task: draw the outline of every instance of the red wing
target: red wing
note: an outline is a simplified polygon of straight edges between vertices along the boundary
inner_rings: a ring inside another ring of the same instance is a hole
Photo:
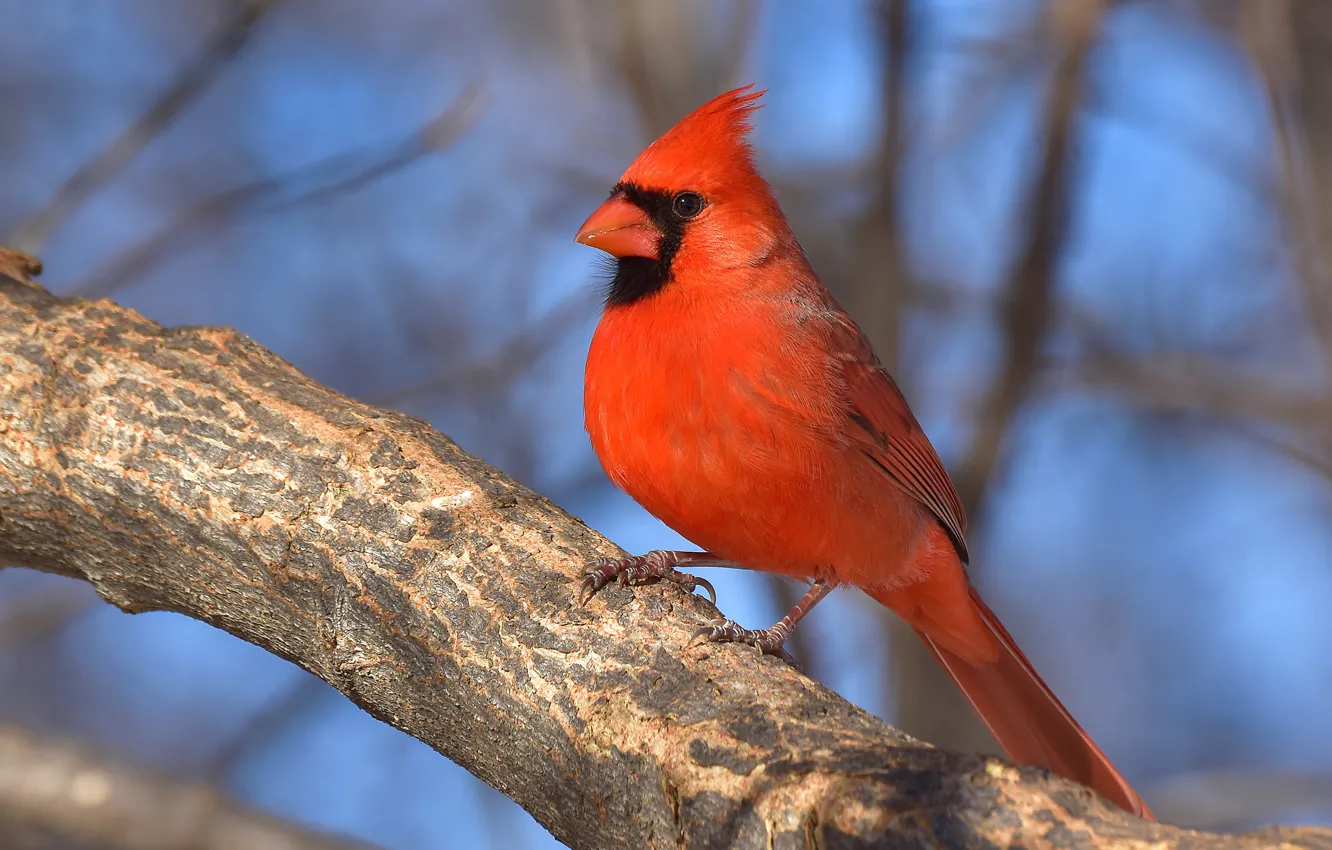
[[[848,356],[843,366],[849,405],[848,415],[851,425],[847,432],[854,445],[886,473],[894,483],[930,510],[946,528],[964,564],[969,560],[965,540],[966,517],[963,506],[941,460],[918,423],[894,380],[880,364],[860,331],[847,319],[838,329],[843,352]]]

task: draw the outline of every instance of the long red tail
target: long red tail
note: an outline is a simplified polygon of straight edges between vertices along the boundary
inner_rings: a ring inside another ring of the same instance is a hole
[[[1018,763],[1043,766],[1056,773],[1090,787],[1123,808],[1146,819],[1156,820],[1145,803],[1045,684],[994,613],[988,607],[974,589],[970,587],[970,599],[975,611],[1001,647],[994,661],[972,661],[934,639],[918,625],[914,628],[1012,760]],[[879,601],[895,609],[891,593],[870,593]]]

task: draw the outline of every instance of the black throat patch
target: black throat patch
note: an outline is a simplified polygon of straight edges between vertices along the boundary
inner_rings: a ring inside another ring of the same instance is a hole
[[[644,211],[662,235],[657,259],[641,257],[624,257],[615,261],[614,272],[607,288],[605,303],[607,307],[628,305],[650,296],[661,290],[671,280],[673,260],[680,247],[687,222],[672,214],[673,194],[662,190],[642,188],[631,183],[621,183],[612,188],[612,194],[623,192],[627,200]]]

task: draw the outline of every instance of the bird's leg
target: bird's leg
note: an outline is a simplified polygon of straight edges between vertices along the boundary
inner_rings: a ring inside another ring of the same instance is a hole
[[[583,604],[601,588],[613,580],[629,585],[643,584],[655,579],[662,579],[678,584],[691,592],[700,585],[705,589],[714,605],[716,601],[715,589],[707,580],[679,571],[676,567],[701,566],[734,567],[738,565],[720,558],[709,552],[689,552],[662,550],[655,550],[643,555],[616,559],[597,559],[585,565],[578,603]]]
[[[723,618],[712,621],[695,635],[705,638],[707,642],[738,642],[754,645],[766,654],[783,655],[783,645],[798,624],[818,602],[830,593],[835,585],[824,579],[818,579],[810,588],[793,609],[776,624],[767,629],[761,630],[744,629],[732,620]]]

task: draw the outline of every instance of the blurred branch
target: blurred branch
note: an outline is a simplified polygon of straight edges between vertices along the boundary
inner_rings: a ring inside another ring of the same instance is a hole
[[[89,581],[105,599],[130,612],[169,610],[191,616],[299,663],[377,717],[428,743],[513,798],[574,850],[636,846],[787,848],[952,845],[1061,847],[1072,834],[1085,846],[1258,848],[1278,841],[1308,849],[1332,839],[1325,829],[1280,830],[1259,837],[1203,835],[1137,820],[1080,787],[1046,773],[923,747],[774,660],[743,646],[693,645],[696,628],[719,612],[705,600],[672,587],[608,587],[585,608],[571,603],[583,562],[620,552],[577,521],[413,418],[360,405],[319,385],[233,330],[214,328],[165,329],[107,301],[54,298],[27,278],[0,282],[0,474],[0,560]],[[119,794],[120,783],[83,783],[75,794]]]
[[[42,740],[22,730],[0,724],[0,821],[8,830],[32,831],[110,850],[237,850],[368,850],[368,844],[335,838],[241,806],[208,784],[155,775],[100,758],[71,745]]]
[[[371,404],[396,407],[444,396],[471,396],[486,390],[511,385],[514,378],[529,369],[567,337],[570,331],[593,316],[596,308],[594,298],[589,291],[580,289],[549,310],[532,326],[512,337],[489,356],[415,385],[388,392],[368,400]]]
[[[1299,3],[1299,21],[1290,0],[1240,0],[1237,27],[1266,93],[1276,143],[1284,210],[1295,264],[1296,280],[1304,300],[1305,314],[1322,355],[1324,398],[1332,405],[1332,259],[1327,242],[1332,239],[1332,156],[1326,149],[1332,142],[1332,107],[1328,103],[1327,87],[1332,83],[1332,65],[1326,54],[1332,46],[1332,20],[1327,3]],[[1309,433],[1320,454],[1332,457],[1332,434],[1325,428]]]
[[[1059,308],[1056,322],[1076,332],[1086,351],[1070,361],[1065,369],[1042,372],[1041,391],[1052,394],[1088,391],[1113,395],[1129,405],[1163,415],[1201,415],[1229,426],[1236,435],[1266,448],[1332,479],[1332,462],[1273,432],[1273,427],[1316,439],[1332,428],[1332,401],[1313,390],[1282,384],[1259,372],[1246,372],[1190,352],[1154,351],[1146,355],[1135,355],[1116,350],[1111,336],[1099,319],[1068,304]],[[941,280],[912,287],[912,302],[934,311],[952,312],[987,308],[994,301]]]
[[[997,467],[1001,451],[1019,411],[1033,391],[1040,365],[1041,351],[1054,311],[1057,267],[1066,237],[1073,189],[1072,164],[1075,157],[1075,135],[1086,61],[1097,39],[1110,0],[1056,0],[1045,7],[1058,58],[1042,112],[1041,146],[1044,156],[1032,183],[1031,194],[1024,206],[1028,229],[1019,255],[1003,288],[1013,294],[1002,301],[1001,329],[1002,345],[997,376],[977,406],[974,437],[956,468],[954,479],[969,516],[975,517],[983,514],[983,499]]]
[[[1201,413],[1224,417],[1265,421],[1296,428],[1307,433],[1325,429],[1332,420],[1332,408],[1327,401],[1317,395],[1282,386],[1260,375],[1247,375],[1233,368],[1222,371],[1211,361],[1183,354],[1158,352],[1146,358],[1108,353],[1083,356],[1066,374],[1050,376],[1052,386],[1070,390],[1087,389],[1112,392],[1134,405],[1168,413]]]
[[[1049,376],[1046,387],[1057,392],[1091,391],[1111,394],[1127,404],[1160,415],[1202,415],[1226,426],[1235,437],[1265,448],[1332,480],[1332,461],[1325,453],[1327,428],[1332,421],[1332,401],[1319,394],[1283,386],[1262,375],[1244,373],[1230,366],[1223,370],[1210,360],[1186,354],[1159,352],[1141,358],[1104,350],[1080,358],[1067,372]],[[1312,450],[1280,434],[1282,429],[1315,444]]]
[[[262,21],[282,0],[227,0],[229,20],[214,33],[200,54],[184,68],[175,80],[141,116],[127,127],[103,150],[76,170],[52,195],[45,204],[18,223],[5,239],[6,244],[31,253],[38,253],[53,233],[103,186],[112,180],[145,148],[172,123],[239,53],[248,42]]]
[[[1255,824],[1294,817],[1323,808],[1332,796],[1332,776],[1291,774],[1266,771],[1213,771],[1178,775],[1152,786],[1153,807],[1159,818],[1188,828],[1231,831]]]
[[[470,86],[441,113],[385,151],[358,151],[336,155],[290,172],[262,178],[202,200],[172,222],[130,248],[70,287],[71,293],[89,297],[106,297],[132,282],[173,251],[180,249],[187,236],[207,225],[243,211],[284,212],[304,204],[325,201],[338,194],[354,190],[448,147],[474,123],[480,98],[480,89]]]
[[[905,73],[908,48],[908,28],[912,13],[910,0],[880,0],[875,9],[882,51],[880,87],[884,128],[870,178],[872,193],[870,202],[853,227],[855,262],[854,276],[859,303],[857,313],[861,325],[886,367],[892,372],[896,365],[901,307],[910,279],[898,216],[898,178],[904,153],[906,80]]]
[[[33,593],[15,601],[0,612],[0,650],[13,645],[46,638],[63,631],[92,611],[101,607],[101,603],[96,597],[84,592],[74,592],[69,587]]]
[[[1321,86],[1330,80],[1301,80],[1298,71],[1298,51],[1293,38],[1290,0],[1241,0],[1239,21],[1240,35],[1254,61],[1269,104],[1282,178],[1281,186],[1308,317],[1325,355],[1328,374],[1332,377],[1332,286],[1327,278],[1328,262],[1321,236],[1332,232],[1322,217],[1320,201],[1315,192],[1319,186],[1309,156],[1305,127],[1297,105],[1299,86],[1312,84],[1319,87],[1319,97],[1327,97]]]
[[[995,118],[1006,105],[1012,84],[1045,74],[1046,68],[1042,60],[1047,53],[1051,32],[1049,11],[1054,4],[1065,0],[1048,0],[1039,4],[1024,4],[1026,8],[1011,8],[996,31],[949,40],[949,50],[970,60],[973,71],[963,80],[963,93],[958,104],[950,109],[946,121],[933,134],[934,147],[940,151],[951,149],[960,142],[983,134],[985,124]],[[1036,14],[1023,14],[1027,9],[1035,10]]]
[[[658,137],[700,102],[718,94],[722,87],[737,84],[736,76],[749,51],[757,19],[757,0],[732,0],[727,4],[692,2],[663,3],[658,0],[624,0],[613,4],[619,25],[618,36],[610,50],[617,79],[625,83],[650,139]],[[706,18],[725,6],[733,12],[725,28],[726,36],[716,41],[699,37],[702,33],[718,31],[717,23]]]
[[[733,0],[734,16],[731,25],[729,45],[722,51],[718,76],[722,84],[728,86],[737,86],[745,84],[739,76],[745,61],[750,55],[757,30],[759,6],[758,0]]]
[[[655,137],[676,122],[675,112],[670,106],[663,104],[649,66],[650,60],[646,32],[648,28],[641,20],[644,10],[641,3],[630,1],[616,4],[623,34],[617,58],[618,75],[627,85],[634,103],[643,119],[650,137]]]
[[[250,716],[239,731],[219,747],[202,774],[205,778],[214,782],[222,782],[239,766],[255,755],[262,752],[289,730],[294,722],[327,692],[326,683],[316,677],[301,674],[296,682]]]
[[[1332,483],[1332,461],[1280,434],[1244,423],[1231,423],[1231,429],[1240,439],[1265,449],[1303,467],[1307,470],[1322,476]]]

